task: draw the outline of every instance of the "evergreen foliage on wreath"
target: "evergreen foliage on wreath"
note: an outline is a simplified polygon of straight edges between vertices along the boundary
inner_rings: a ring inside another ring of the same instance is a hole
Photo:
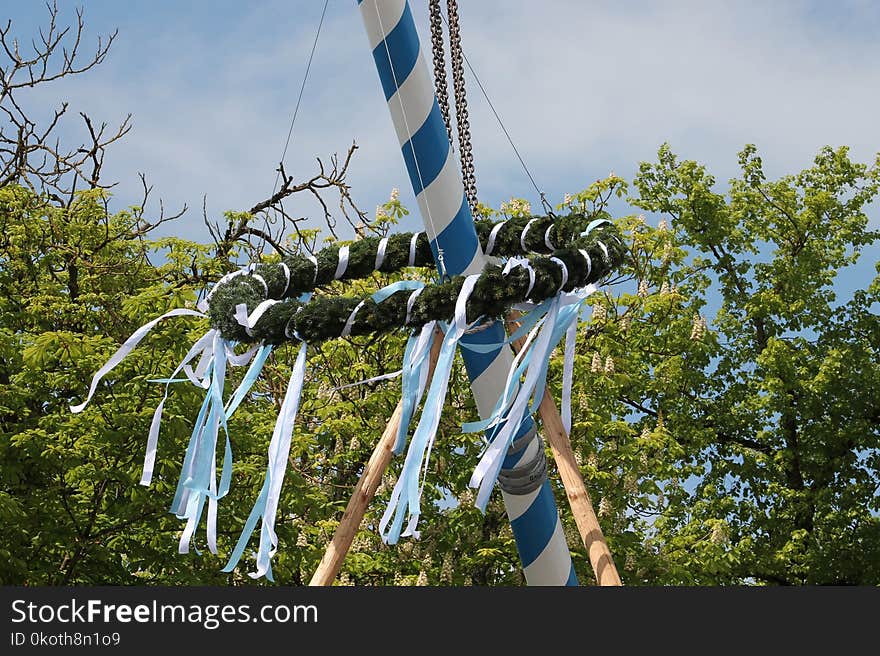
[[[411,291],[401,290],[378,303],[371,298],[315,296],[305,303],[299,300],[304,295],[338,280],[362,279],[374,271],[393,272],[409,266],[426,267],[434,265],[434,256],[425,233],[399,233],[386,238],[369,237],[346,245],[332,245],[311,256],[298,254],[286,257],[279,264],[256,264],[217,283],[206,301],[211,324],[227,339],[242,342],[277,344],[294,339],[316,344],[345,334],[360,335],[421,326],[432,320],[450,321],[465,277],[459,276],[423,288],[411,302]],[[516,217],[499,223],[488,220],[476,221],[477,234],[487,255],[520,259],[522,266],[504,268],[491,262],[485,266],[466,305],[468,321],[501,317],[515,304],[525,301],[541,302],[562,291],[570,291],[597,281],[621,264],[627,251],[617,228],[607,220],[593,221],[580,213],[567,216]],[[241,320],[242,311],[249,316],[263,303],[259,317],[250,327]]]

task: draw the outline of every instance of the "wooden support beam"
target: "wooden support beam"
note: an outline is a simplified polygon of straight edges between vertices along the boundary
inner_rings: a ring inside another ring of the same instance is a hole
[[[546,388],[538,410],[543,423],[544,434],[550,446],[577,525],[588,554],[597,582],[601,586],[622,586],[621,580],[596,515],[559,412],[549,391]],[[511,312],[507,318],[508,323],[515,329],[521,315],[517,312]],[[516,351],[522,349],[525,339],[514,340],[513,346]]]
[[[368,505],[372,499],[393,456],[393,449],[402,415],[402,401],[395,409],[357,484],[335,532],[316,571],[308,585],[313,586],[328,586],[332,584],[341,568],[345,558],[358,531]],[[443,340],[443,333],[437,328],[434,333],[434,339],[429,357],[429,369],[428,382],[431,378]]]
[[[620,586],[622,583],[600,526],[560,415],[552,397],[546,389],[539,408],[545,435],[553,455],[574,516],[598,584],[602,586]],[[391,460],[403,405],[399,403],[387,425],[357,484],[331,541],[309,585],[314,586],[330,586],[336,578],[360,525],[368,505],[372,499]],[[438,329],[435,333],[430,358],[429,380],[438,356],[443,336]],[[515,324],[521,316],[513,311],[508,317],[508,323]],[[513,347],[518,351],[524,343],[522,339],[514,342]]]

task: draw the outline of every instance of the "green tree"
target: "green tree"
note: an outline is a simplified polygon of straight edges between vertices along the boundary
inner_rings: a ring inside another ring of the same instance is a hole
[[[617,220],[631,241],[631,263],[597,293],[590,324],[579,333],[575,375],[572,441],[625,584],[807,584],[880,582],[880,527],[877,502],[880,366],[878,362],[880,275],[847,298],[837,298],[839,272],[878,242],[866,213],[880,186],[880,161],[868,166],[851,161],[846,149],[822,149],[808,170],[768,181],[753,146],[740,153],[741,173],[723,193],[701,165],[679,159],[664,145],[655,163],[642,164],[628,201],[662,220],[655,230],[634,214]],[[11,122],[0,133],[0,519],[0,582],[21,584],[256,583],[247,576],[257,535],[235,573],[220,572],[263,482],[268,444],[297,348],[276,347],[252,393],[229,422],[235,462],[231,492],[220,502],[219,555],[206,552],[202,530],[195,538],[202,555],[175,553],[181,522],[167,512],[203,391],[175,384],[165,408],[153,487],[138,486],[148,427],[163,390],[150,379],[166,377],[207,325],[202,319],[177,319],[159,327],[104,382],[83,414],[70,414],[69,406],[82,400],[92,375],[136,328],[172,308],[193,305],[201,292],[241,262],[315,246],[321,234],[285,214],[281,201],[292,193],[338,191],[341,210],[356,234],[385,233],[406,213],[395,193],[372,221],[353,204],[344,175],[355,149],[298,185],[282,169],[281,188],[273,197],[209,225],[214,244],[154,237],[156,226],[175,217],[150,217],[147,199],[121,212],[110,211],[101,171],[104,149],[128,131],[127,121],[109,137],[90,127],[91,141],[63,152],[46,140],[57,123],[39,128],[16,97],[43,83],[91,69],[105,58],[106,46],[91,59],[63,58],[62,69],[41,77],[43,56],[13,58],[0,72],[0,105]],[[273,565],[277,581],[305,585],[315,569],[362,469],[400,397],[394,382],[344,386],[398,368],[405,335],[338,339],[310,347],[307,377],[276,523],[280,546]],[[340,584],[522,584],[523,578],[508,520],[497,495],[484,515],[473,508],[467,482],[481,445],[459,427],[477,416],[463,367],[457,362],[427,477],[420,540],[383,545],[376,529],[402,459],[395,459],[344,564]],[[613,175],[566,199],[561,207],[611,219],[611,202],[630,193],[626,181]],[[551,463],[566,532],[580,579],[589,584],[592,574]],[[322,290],[323,294],[363,293],[403,277],[425,277],[425,271],[410,270]],[[480,205],[483,216],[529,214],[525,200],[513,199],[496,210]],[[53,27],[45,48],[62,48],[64,32]],[[551,367],[551,385],[559,396],[559,357]],[[249,245],[250,238],[272,245],[271,255]],[[325,217],[331,240],[340,238],[329,212]],[[240,381],[241,369],[230,370],[229,387]],[[71,34],[79,44],[82,16]]]
[[[220,502],[220,556],[208,554],[201,530],[194,541],[203,555],[175,553],[181,522],[168,513],[184,451],[203,393],[189,385],[174,385],[165,408],[152,487],[138,486],[146,436],[163,388],[149,380],[167,376],[192,343],[209,326],[201,319],[173,319],[158,327],[106,378],[83,414],[71,414],[69,406],[82,400],[92,375],[136,328],[171,308],[194,305],[197,292],[232,266],[228,259],[216,258],[216,248],[173,238],[150,239],[141,207],[110,215],[101,189],[78,192],[69,206],[58,206],[23,187],[8,185],[0,190],[0,468],[0,512],[6,527],[0,538],[0,581],[25,584],[250,583],[251,560],[245,557],[233,575],[220,572],[263,482],[267,446],[290,373],[296,347],[278,347],[249,399],[235,414],[229,426],[236,460],[231,494]],[[397,368],[404,352],[402,334],[377,339],[339,339],[311,349],[305,390],[276,526],[281,546],[273,565],[279,582],[307,584],[364,464],[399,399],[397,387],[390,384],[334,389]],[[487,519],[469,505],[452,509],[426,508],[422,543],[383,546],[375,530],[391,488],[385,487],[374,504],[347,564],[346,579],[359,584],[433,583],[521,581],[512,540],[499,504],[493,504]],[[447,499],[450,489],[463,493],[468,474],[465,465],[477,447],[459,435],[458,426],[473,408],[463,371],[458,371],[450,395],[453,405],[442,426],[437,462],[425,499]],[[378,275],[356,286],[355,292],[389,283],[393,278]],[[464,449],[460,463],[446,467],[458,446]],[[243,215],[230,214],[228,224],[239,226]],[[234,387],[242,373],[232,370],[229,385]],[[161,265],[149,260],[160,252]]]
[[[753,145],[740,152],[741,173],[723,194],[702,165],[680,160],[664,145],[655,163],[641,164],[631,203],[660,217],[658,229],[648,228],[640,216],[624,219],[632,238],[631,284],[607,291],[596,307],[578,364],[580,409],[573,437],[581,449],[590,486],[601,499],[600,514],[608,524],[613,549],[629,583],[716,584],[877,584],[880,579],[880,524],[877,513],[880,366],[878,362],[880,277],[868,282],[848,298],[838,298],[839,273],[879,238],[865,213],[880,184],[880,160],[869,166],[851,161],[847,149],[822,148],[810,169],[769,181]]]

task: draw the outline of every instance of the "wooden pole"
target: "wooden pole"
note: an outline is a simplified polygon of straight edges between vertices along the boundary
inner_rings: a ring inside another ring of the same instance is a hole
[[[309,586],[330,586],[337,576],[361,523],[368,505],[374,496],[384,473],[392,459],[394,446],[402,413],[402,400],[395,409],[355,488],[338,526],[313,577],[310,582]],[[443,333],[436,327],[429,357],[429,382],[443,341]]]
[[[544,427],[544,433],[550,446],[577,525],[588,554],[597,581],[600,586],[621,586],[622,583],[597,518],[558,409],[547,388],[539,406],[539,411]],[[514,311],[507,316],[508,324],[516,324],[522,314]],[[514,341],[513,345],[515,350],[520,351],[526,339],[522,338]]]
[[[622,586],[621,581],[594,509],[558,410],[546,388],[539,409],[548,442],[557,465],[562,482],[597,581],[600,586]],[[391,460],[403,405],[399,402],[363,472],[331,541],[309,585],[314,586],[330,586],[335,579],[351,546],[369,503],[372,499]],[[436,330],[429,361],[429,380],[437,359],[442,341],[442,332]],[[508,323],[516,323],[521,315],[513,311],[508,317]],[[522,349],[524,338],[512,343],[516,351]]]

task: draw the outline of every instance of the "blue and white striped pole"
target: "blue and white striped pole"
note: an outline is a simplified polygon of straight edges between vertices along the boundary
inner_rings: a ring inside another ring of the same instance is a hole
[[[485,261],[465,195],[456,158],[452,152],[430,74],[421,54],[419,41],[408,0],[358,0],[373,55],[413,188],[441,275],[466,275],[481,272]],[[550,484],[547,479],[542,444],[531,418],[527,415],[505,460],[499,482],[528,585],[578,585],[577,580]],[[465,349],[463,355],[478,410],[483,419],[490,415],[503,391],[507,373],[513,361],[511,349],[505,347],[487,354]],[[461,341],[465,344],[498,344],[504,341],[505,333],[501,322],[496,322],[484,330],[466,335]]]

